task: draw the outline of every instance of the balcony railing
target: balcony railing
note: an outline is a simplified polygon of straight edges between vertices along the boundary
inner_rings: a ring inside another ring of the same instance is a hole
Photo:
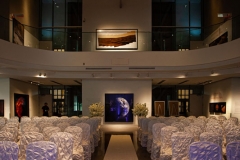
[[[152,26],[152,32],[137,31],[136,38],[135,47],[121,47],[109,46],[99,47],[98,39],[99,37],[97,32],[83,32],[81,26],[68,26],[36,28],[22,24],[15,20],[10,20],[0,16],[0,39],[1,39],[29,47],[47,50],[60,51],[73,51],[77,52],[84,51],[122,50],[122,51],[131,49],[137,51],[184,51],[208,47],[228,42],[240,37],[240,16],[234,17],[224,22],[207,27],[199,27],[165,26]],[[125,42],[118,41],[113,43],[125,44]]]

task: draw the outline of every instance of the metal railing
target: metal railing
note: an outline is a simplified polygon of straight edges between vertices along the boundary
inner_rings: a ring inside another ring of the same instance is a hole
[[[240,37],[240,15],[232,18],[225,22],[220,23],[206,27],[194,27],[172,26],[152,26],[152,32],[137,31],[137,47],[131,48],[130,49],[141,51],[182,51],[203,48],[220,44],[236,39]],[[0,39],[26,46],[41,49],[57,51],[73,51],[77,52],[84,51],[98,51],[97,32],[82,32],[82,27],[78,26],[40,27],[34,27],[25,25],[13,20],[10,20],[1,16],[0,17]],[[115,50],[119,48],[114,48],[109,48]],[[125,48],[120,48],[121,50],[125,50]]]

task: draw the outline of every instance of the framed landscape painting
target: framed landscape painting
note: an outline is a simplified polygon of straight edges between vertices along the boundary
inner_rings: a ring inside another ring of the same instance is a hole
[[[105,122],[133,122],[133,115],[132,111],[133,107],[133,94],[129,93],[123,94],[125,93],[120,93],[118,94],[105,94]]]
[[[29,95],[21,94],[14,93],[14,108],[15,116],[18,116],[20,118],[23,116],[29,116]]]
[[[138,30],[136,29],[97,29],[96,32],[96,49],[99,50],[137,50],[138,48]]]

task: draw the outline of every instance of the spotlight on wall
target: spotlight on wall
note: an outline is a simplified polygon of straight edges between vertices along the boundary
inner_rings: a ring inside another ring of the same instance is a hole
[[[33,85],[40,85],[40,82],[38,81],[28,81]]]
[[[45,78],[46,77],[46,73],[42,73],[40,72],[37,77]]]

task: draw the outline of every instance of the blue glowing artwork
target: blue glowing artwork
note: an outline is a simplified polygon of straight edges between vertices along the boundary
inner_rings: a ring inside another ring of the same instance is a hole
[[[133,106],[133,94],[105,94],[105,122],[133,122],[133,116],[132,112]]]

